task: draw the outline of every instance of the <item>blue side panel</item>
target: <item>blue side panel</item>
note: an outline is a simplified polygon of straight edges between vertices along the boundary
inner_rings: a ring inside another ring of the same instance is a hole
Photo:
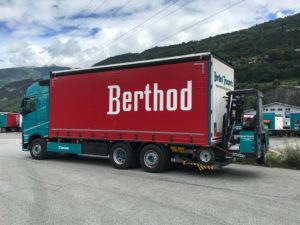
[[[290,129],[293,131],[300,131],[300,113],[291,113],[290,116]]]
[[[7,127],[7,114],[5,113],[0,113],[0,128],[4,128]]]
[[[50,152],[64,153],[77,154],[81,154],[81,145],[79,144],[66,143],[48,142],[47,145],[47,151]]]
[[[254,135],[254,131],[241,131],[240,134],[240,153],[255,153],[255,144]]]
[[[263,120],[268,120],[269,122],[269,124],[267,124],[269,130],[275,130],[275,114],[274,112],[268,113],[264,112],[263,115]]]

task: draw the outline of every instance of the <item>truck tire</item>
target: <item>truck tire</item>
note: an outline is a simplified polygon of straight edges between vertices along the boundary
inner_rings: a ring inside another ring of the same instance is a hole
[[[41,160],[46,158],[47,157],[46,146],[46,141],[42,139],[34,139],[30,144],[30,153],[32,158],[37,160]]]
[[[256,160],[257,164],[262,165],[266,165],[266,145],[264,144],[263,143],[262,148],[261,157]]]
[[[202,149],[198,151],[196,155],[197,159],[200,163],[206,164],[210,164],[214,162],[215,160],[215,153],[213,152],[214,151],[208,148],[204,148],[206,149]]]
[[[110,150],[110,162],[113,167],[119,169],[129,169],[132,165],[133,155],[133,151],[130,145],[125,143],[120,142],[113,145]]]
[[[150,144],[143,147],[143,148],[140,155],[140,163],[142,167],[146,172],[157,173],[164,171],[165,169],[169,169],[171,166],[170,167],[171,162],[170,157],[166,150],[159,146],[155,144]]]

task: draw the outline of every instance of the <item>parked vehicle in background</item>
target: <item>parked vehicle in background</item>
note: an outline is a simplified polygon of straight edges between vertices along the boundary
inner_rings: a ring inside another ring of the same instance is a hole
[[[300,134],[300,112],[294,112],[290,114],[290,135],[295,136],[299,136]]]
[[[19,131],[20,131],[21,123],[20,118],[20,114],[16,113],[6,112],[0,112],[0,131],[2,132]]]
[[[173,162],[204,169],[218,169],[232,162],[234,157],[249,157],[257,160],[259,164],[265,164],[265,155],[268,149],[268,132],[264,129],[262,107],[262,93],[256,90],[240,90],[234,91],[234,71],[231,65],[227,63],[221,58],[211,53],[200,53],[190,55],[102,66],[92,68],[52,72],[49,80],[38,82],[28,88],[22,103],[23,127],[23,150],[29,151],[34,159],[45,159],[48,153],[83,154],[109,156],[112,166],[119,169],[127,169],[140,164],[145,171],[152,172],[160,172],[170,168]],[[249,124],[244,123],[243,119],[244,109],[244,103],[247,96],[252,96],[255,101],[256,114]]]
[[[264,124],[268,126],[270,136],[288,136],[289,132],[289,129],[284,129],[283,117],[280,115],[278,115],[274,112],[264,112],[263,114]]]

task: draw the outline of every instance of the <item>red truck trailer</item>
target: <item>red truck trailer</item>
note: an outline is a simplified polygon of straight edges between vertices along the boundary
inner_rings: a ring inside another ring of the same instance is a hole
[[[0,131],[19,131],[20,129],[20,114],[16,113],[6,112],[0,112]]]
[[[99,155],[109,155],[112,165],[117,168],[124,169],[140,163],[145,170],[151,172],[158,172],[168,168],[172,161],[204,168],[216,168],[231,162],[234,153],[222,148],[224,144],[224,115],[232,115],[228,110],[228,92],[235,98],[237,94],[233,92],[234,88],[234,71],[231,65],[227,63],[219,57],[210,53],[201,53],[189,55],[128,63],[117,64],[85,69],[52,72],[50,81],[42,82],[35,84],[27,90],[22,106],[22,111],[24,116],[23,127],[23,149],[30,150],[33,157],[38,159],[43,158],[47,152]]]
[[[222,116],[226,111],[226,102],[224,98],[226,92],[234,89],[234,72],[233,68],[216,57],[203,54],[191,58],[179,57],[168,60],[154,60],[143,63],[133,63],[109,66],[105,66],[98,69],[65,71],[52,73],[50,89],[50,138],[76,138],[85,139],[94,138],[99,139],[141,141],[154,141],[162,143],[170,143],[193,144],[203,146],[208,146],[219,140],[222,129]]]

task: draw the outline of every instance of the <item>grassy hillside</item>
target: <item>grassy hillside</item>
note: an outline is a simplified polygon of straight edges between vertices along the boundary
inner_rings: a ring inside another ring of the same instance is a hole
[[[295,15],[257,25],[250,28],[234,32],[211,37],[198,41],[193,41],[169,46],[152,48],[141,53],[130,53],[111,57],[95,64],[94,66],[148,59],[174,56],[193,53],[210,51],[216,53],[232,63],[235,68],[236,76],[238,83],[253,83],[272,82],[276,79],[281,80],[300,78],[300,14]]]

